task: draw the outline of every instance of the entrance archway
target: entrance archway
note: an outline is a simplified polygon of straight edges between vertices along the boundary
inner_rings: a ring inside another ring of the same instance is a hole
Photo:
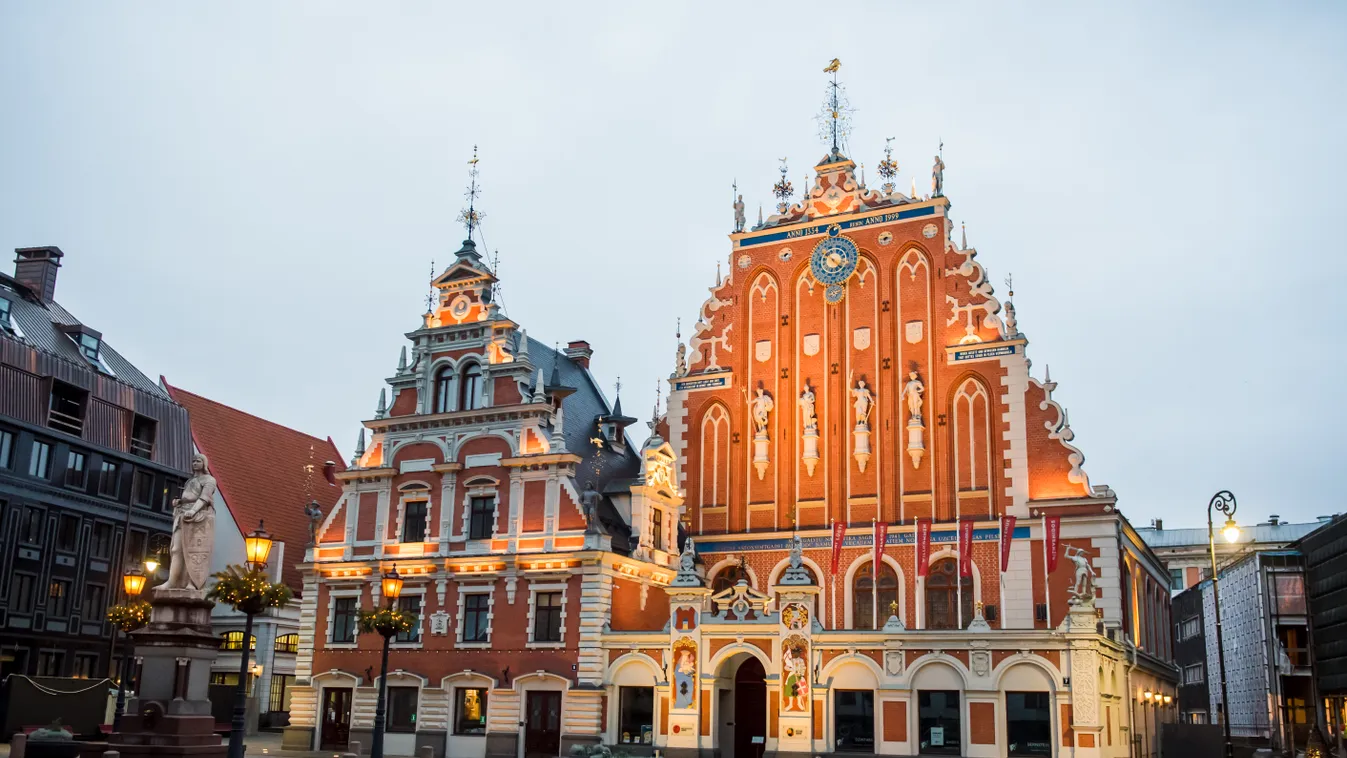
[[[732,758],[757,758],[765,747],[767,713],[767,696],[764,667],[758,659],[750,656],[739,665],[734,677],[733,701],[734,733]],[[755,743],[755,738],[761,739]]]

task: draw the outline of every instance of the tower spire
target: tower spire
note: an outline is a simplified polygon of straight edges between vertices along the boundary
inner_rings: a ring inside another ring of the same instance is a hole
[[[834,154],[839,153],[839,121],[841,117],[837,73],[840,68],[840,59],[834,57],[823,72],[832,74],[832,80],[829,91],[829,126],[831,137],[831,147]]]
[[[458,219],[465,227],[468,241],[472,239],[473,233],[483,219],[483,214],[475,210],[475,200],[480,196],[480,189],[478,185],[478,165],[479,161],[477,145],[474,145],[472,158],[468,163],[470,167],[469,174],[470,180],[469,187],[465,193],[465,198],[468,203],[468,207],[460,212]]]

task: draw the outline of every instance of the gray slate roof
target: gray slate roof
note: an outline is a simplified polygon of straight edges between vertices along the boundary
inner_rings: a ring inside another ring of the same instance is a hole
[[[0,297],[11,302],[11,319],[22,333],[24,342],[35,349],[94,370],[99,370],[86,359],[72,340],[59,327],[82,325],[80,321],[56,302],[42,304],[24,285],[8,275],[0,274]],[[110,346],[104,336],[99,353],[118,381],[163,399],[171,400],[166,392]]]
[[[1299,539],[1323,526],[1326,522],[1315,521],[1307,523],[1292,523],[1240,525],[1240,537],[1236,544],[1266,544],[1289,543]],[[1208,544],[1208,532],[1206,528],[1189,528],[1156,530],[1152,527],[1135,529],[1139,535],[1151,549],[1157,548],[1178,547]],[[1217,534],[1217,541],[1223,542],[1221,535]],[[1218,532],[1221,525],[1217,524]]]

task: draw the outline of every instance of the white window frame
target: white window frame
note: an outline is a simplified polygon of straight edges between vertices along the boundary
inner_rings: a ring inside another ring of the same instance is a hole
[[[333,625],[335,614],[335,601],[342,598],[355,598],[358,612],[363,591],[357,587],[347,589],[330,589],[328,593],[328,599],[326,615],[327,622],[326,624],[324,646],[327,649],[358,649],[360,631],[357,626],[351,643],[337,643],[332,641]]]
[[[398,642],[395,636],[389,639],[390,649],[420,649],[424,647],[425,639],[427,635],[426,592],[425,586],[418,586],[414,587],[404,587],[399,598],[411,596],[417,596],[421,598],[420,611],[416,624],[418,635],[416,642]]]
[[[486,649],[491,647],[493,638],[495,588],[493,584],[481,584],[459,585],[457,602],[458,610],[455,633],[456,647],[472,649]],[[484,594],[488,596],[487,637],[486,642],[467,642],[463,640],[466,615],[466,596]]]
[[[403,542],[403,530],[406,504],[410,501],[424,501],[426,505],[425,530],[425,538],[422,543],[435,541],[431,539],[431,529],[433,513],[433,503],[430,494],[431,490],[428,483],[419,480],[403,484],[398,488],[399,494],[397,509],[395,532],[398,544],[412,544]]]
[[[566,622],[568,611],[568,583],[564,582],[540,584],[530,582],[529,590],[530,594],[528,608],[527,625],[527,640],[526,647],[540,649],[556,649],[565,647],[566,627]],[[534,640],[536,609],[536,595],[540,592],[557,592],[561,592],[560,639],[555,642],[540,642]]]
[[[499,481],[491,477],[483,476],[477,476],[464,483],[464,494],[462,502],[461,536],[469,545],[485,543],[500,534],[499,524],[501,499]],[[492,533],[491,537],[473,540],[470,536],[471,501],[475,497],[492,497],[494,501],[492,521]]]

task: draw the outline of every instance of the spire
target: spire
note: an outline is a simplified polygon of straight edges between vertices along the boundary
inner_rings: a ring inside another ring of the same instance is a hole
[[[407,370],[407,349],[405,344],[401,348],[397,369],[397,374],[404,374]]]
[[[620,427],[624,427],[638,421],[634,418],[624,416],[622,411],[620,398],[621,382],[619,377],[616,383],[615,390],[615,401],[611,413],[606,416],[606,420],[617,423]]]
[[[543,370],[540,366],[537,371],[537,376],[531,400],[534,403],[541,403],[546,402],[545,383]]]
[[[912,179],[911,186],[910,197],[914,202],[920,199],[917,193],[915,175]]]
[[[528,359],[529,355],[528,340],[526,329],[522,328],[519,330],[518,343],[518,347],[516,351],[516,357],[519,359]]]
[[[472,159],[467,163],[470,167],[469,174],[470,180],[469,187],[465,193],[465,198],[468,203],[468,207],[460,212],[458,219],[465,227],[467,234],[465,239],[472,241],[473,232],[485,216],[475,209],[475,201],[480,195],[480,189],[477,184],[479,159],[477,146],[474,145]]]
[[[966,237],[966,224],[963,222],[961,222],[961,241],[960,250],[966,250],[968,249]]]
[[[386,395],[386,388],[381,388],[375,416],[376,419],[380,419],[385,417],[387,412]]]
[[[763,223],[763,209],[761,204],[759,205],[758,220],[757,226],[761,227]]]
[[[564,398],[575,392],[576,388],[563,384],[560,374],[559,368],[561,360],[566,360],[565,356],[559,349],[559,344],[554,349],[553,363],[550,377],[545,389],[547,394],[556,402],[559,407]]]
[[[366,451],[365,438],[365,429],[362,427],[359,432],[358,438],[351,464],[352,467],[358,467],[358,461],[362,458]]]
[[[553,453],[566,452],[564,432],[564,406],[559,403],[554,413],[552,434],[549,439],[549,444]]]
[[[842,148],[849,130],[849,115],[851,110],[847,101],[844,87],[838,83],[838,73],[841,64],[839,59],[834,58],[823,71],[832,74],[832,79],[828,86],[828,95],[821,118],[820,128],[831,143],[831,153],[824,161],[835,162],[843,159]]]

